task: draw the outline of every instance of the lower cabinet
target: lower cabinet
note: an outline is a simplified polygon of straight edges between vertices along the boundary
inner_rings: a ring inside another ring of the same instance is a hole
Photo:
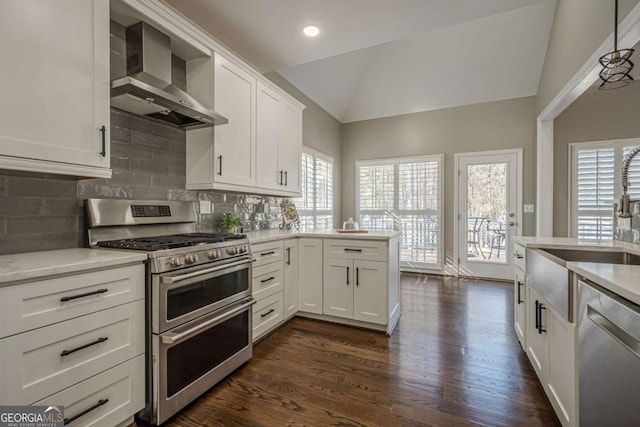
[[[575,325],[567,320],[548,304],[546,300],[532,288],[528,288],[527,328],[526,347],[528,356],[561,423],[565,426],[577,426],[576,342],[577,338],[577,330]]]
[[[387,324],[386,271],[386,263],[335,258],[324,258],[324,314],[345,318],[380,324]]]
[[[283,292],[279,292],[260,300],[253,306],[253,316],[252,320],[253,324],[253,342],[260,338],[269,331],[278,326],[283,320]]]
[[[527,302],[526,293],[525,274],[523,270],[518,267],[515,268],[514,289],[514,328],[518,339],[522,347],[526,352],[526,306]]]
[[[283,274],[284,278],[284,318],[287,319],[294,315],[298,309],[298,290],[299,262],[298,243],[297,239],[292,239],[284,242],[284,270]]]
[[[323,240],[319,238],[298,238],[299,252],[299,266],[298,295],[298,311],[303,312],[319,314],[323,314]]]

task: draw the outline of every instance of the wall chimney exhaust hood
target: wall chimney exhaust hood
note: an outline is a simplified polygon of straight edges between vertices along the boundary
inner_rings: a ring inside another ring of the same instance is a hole
[[[127,76],[111,81],[111,105],[122,110],[146,116],[185,129],[194,129],[214,126],[228,123],[228,119],[203,105],[195,99],[171,83],[171,57],[170,38],[143,21],[126,28],[127,64]]]

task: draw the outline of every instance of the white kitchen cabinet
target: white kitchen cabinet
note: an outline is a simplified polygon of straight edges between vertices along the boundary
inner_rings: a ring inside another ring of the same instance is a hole
[[[576,361],[576,347],[577,333],[575,325],[565,319],[538,293],[533,289],[528,287],[527,351],[530,360],[561,423],[565,426],[577,426]]]
[[[287,319],[294,315],[297,311],[298,307],[299,254],[298,249],[298,239],[291,239],[284,242],[284,318]]]
[[[0,169],[13,169],[87,177],[111,178],[109,141],[110,135],[109,36],[109,0],[64,0],[36,3],[19,0],[0,1],[0,27],[2,31],[0,42],[4,65],[0,72]]]
[[[298,243],[299,245],[299,272],[300,270],[298,285],[298,310],[302,312],[322,314],[323,312],[323,240],[319,238],[300,238]]]
[[[514,288],[514,328],[518,339],[522,348],[526,351],[526,308],[527,304],[526,295],[525,273],[520,267],[515,267]]]
[[[261,299],[257,302],[253,308],[252,325],[253,323],[253,343],[262,337],[268,332],[276,328],[283,320],[283,295],[282,291]]]
[[[302,111],[287,101],[274,90],[262,83],[258,82],[257,97],[257,186],[295,195],[300,192],[300,168]]]
[[[353,319],[354,285],[354,275],[353,260],[337,258],[325,258],[324,262],[323,279],[323,310],[324,314],[350,319]]]
[[[324,314],[371,323],[387,324],[387,273],[386,262],[363,261],[341,258],[324,258],[323,290],[324,298]]]
[[[256,92],[257,78],[234,62],[219,54],[214,53],[213,83],[205,78],[195,79],[192,75],[190,92],[201,90],[213,90],[214,110],[228,118],[229,124],[212,127],[187,131],[187,168],[186,179],[187,189],[214,189],[236,191],[249,191],[255,188],[256,182]]]

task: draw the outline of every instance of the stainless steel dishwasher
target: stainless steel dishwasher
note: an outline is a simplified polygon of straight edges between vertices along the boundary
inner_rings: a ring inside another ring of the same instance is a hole
[[[580,426],[615,426],[640,426],[640,306],[627,301],[590,282],[580,280],[578,285],[579,371],[579,418]]]

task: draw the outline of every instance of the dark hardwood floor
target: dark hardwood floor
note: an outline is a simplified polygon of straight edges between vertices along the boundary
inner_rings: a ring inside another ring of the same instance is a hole
[[[296,318],[256,346],[252,360],[168,422],[167,426],[318,426],[322,425],[361,426],[365,425],[386,426],[422,425],[445,426],[479,425],[514,426],[560,425],[524,353],[520,348],[513,330],[512,286],[504,283],[407,274],[402,276],[401,299],[403,315],[392,337],[368,331],[304,319]]]

